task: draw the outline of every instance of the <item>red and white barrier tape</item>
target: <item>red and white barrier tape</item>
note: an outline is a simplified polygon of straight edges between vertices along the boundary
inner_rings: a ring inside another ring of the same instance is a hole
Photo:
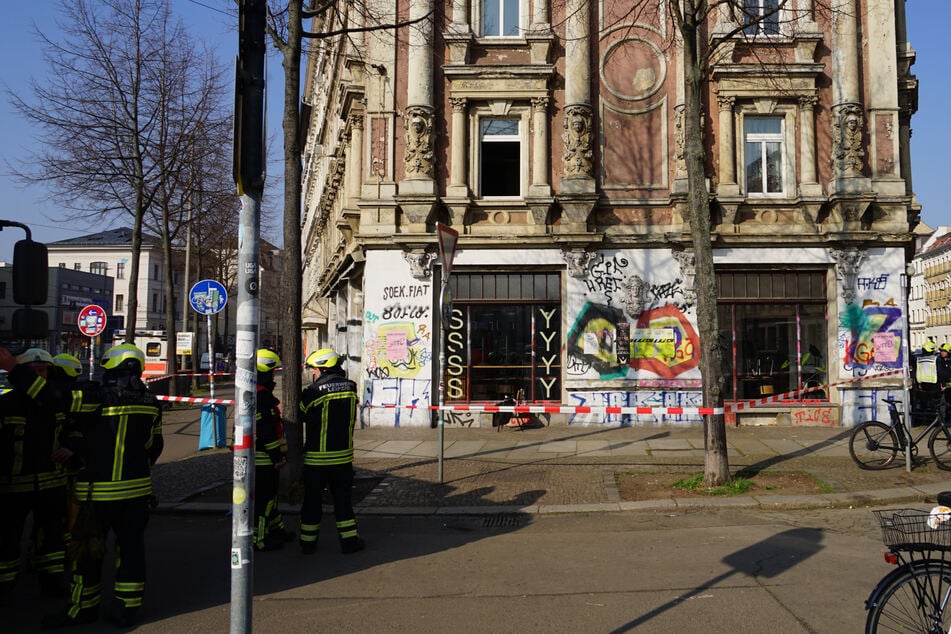
[[[236,401],[225,399],[212,399],[208,398],[186,397],[160,395],[156,395],[156,400],[175,402],[199,403],[208,404],[216,404],[233,405]]]
[[[751,407],[788,400],[799,395],[824,390],[830,387],[836,387],[849,384],[896,375],[904,375],[904,369],[900,369],[859,377],[855,377],[829,384],[809,387],[777,395],[774,395],[760,399],[750,400],[730,403],[725,407],[729,411],[738,411],[746,408]]]

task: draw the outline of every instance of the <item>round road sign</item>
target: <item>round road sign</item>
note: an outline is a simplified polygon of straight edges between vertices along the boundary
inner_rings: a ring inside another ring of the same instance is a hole
[[[81,309],[78,318],[78,325],[80,333],[88,337],[95,337],[101,334],[105,328],[106,324],[106,313],[102,308],[96,305],[87,305]]]
[[[227,303],[227,293],[223,285],[214,280],[203,280],[198,282],[191,288],[189,297],[190,303],[193,309],[200,314],[207,315],[215,314],[221,311]]]

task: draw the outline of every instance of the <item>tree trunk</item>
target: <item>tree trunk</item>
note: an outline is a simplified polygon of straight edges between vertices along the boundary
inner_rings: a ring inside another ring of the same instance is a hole
[[[283,56],[284,84],[283,136],[284,146],[284,206],[283,227],[284,249],[281,278],[283,304],[280,328],[282,341],[281,356],[283,369],[282,380],[282,411],[289,448],[290,479],[296,480],[302,468],[303,438],[299,423],[299,399],[301,390],[302,346],[301,334],[302,326],[301,241],[300,235],[302,170],[300,140],[300,104],[302,31],[302,0],[288,0],[288,35],[286,45],[280,47]]]
[[[684,51],[685,101],[684,127],[685,145],[685,165],[688,178],[687,222],[690,229],[694,252],[698,334],[700,339],[699,364],[702,380],[703,407],[722,408],[721,351],[719,345],[719,331],[717,309],[717,287],[712,255],[710,205],[705,176],[705,154],[702,119],[703,115],[701,88],[703,77],[698,52],[698,36],[697,11],[694,0],[686,0],[681,27]],[[723,414],[705,416],[704,432],[705,454],[704,482],[708,486],[717,486],[731,480],[726,444],[726,433]]]

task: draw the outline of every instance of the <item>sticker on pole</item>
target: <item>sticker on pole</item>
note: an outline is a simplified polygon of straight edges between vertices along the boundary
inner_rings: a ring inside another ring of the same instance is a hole
[[[78,318],[78,327],[82,335],[89,337],[95,337],[101,334],[105,328],[106,324],[106,313],[102,308],[96,305],[87,305],[81,309]]]
[[[227,293],[223,285],[214,280],[203,280],[196,283],[191,289],[189,295],[189,300],[192,307],[197,313],[204,315],[212,315],[221,311],[227,303]]]

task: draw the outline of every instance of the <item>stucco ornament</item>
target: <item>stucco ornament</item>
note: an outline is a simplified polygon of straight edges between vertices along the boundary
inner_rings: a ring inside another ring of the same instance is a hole
[[[637,275],[631,275],[622,281],[621,286],[622,294],[622,301],[628,315],[633,319],[637,319],[645,308],[644,292],[646,287],[644,279]]]
[[[862,147],[862,138],[864,126],[864,119],[861,106],[857,104],[845,104],[834,108],[833,161],[836,169],[841,175],[852,176],[860,175],[864,166],[864,159],[865,153]]]
[[[406,148],[404,156],[405,170],[408,178],[434,178],[433,151],[432,114],[424,108],[409,108],[406,112]]]
[[[694,253],[686,251],[675,251],[671,254],[678,263],[681,271],[681,276],[684,282],[683,296],[686,302],[691,305],[696,303],[696,285],[695,280],[696,276],[695,265],[695,257]]]
[[[564,175],[579,177],[592,175],[592,160],[593,156],[591,128],[592,115],[590,106],[576,104],[565,108],[565,118],[563,138],[564,144]]]
[[[431,277],[432,273],[432,263],[437,258],[436,254],[428,252],[407,252],[403,254],[404,258],[410,266],[410,271],[412,276],[417,279],[426,279]]]
[[[587,276],[588,272],[588,267],[591,262],[597,256],[594,253],[581,250],[563,250],[562,255],[567,265],[567,271],[569,276],[576,278],[583,278]]]
[[[849,249],[830,249],[830,253],[836,261],[836,266],[837,278],[842,280],[840,295],[847,304],[852,303],[855,299],[857,293],[856,286],[856,280],[860,267],[867,255],[867,251],[851,248]]]

